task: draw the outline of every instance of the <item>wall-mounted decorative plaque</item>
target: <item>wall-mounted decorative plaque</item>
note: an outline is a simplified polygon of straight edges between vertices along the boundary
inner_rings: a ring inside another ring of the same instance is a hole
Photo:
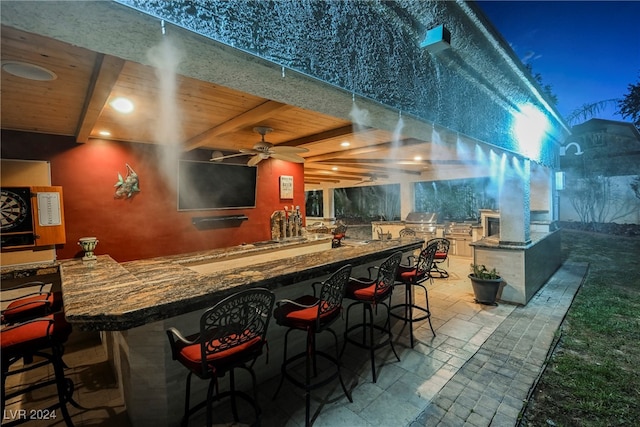
[[[286,176],[282,175],[284,176],[280,176],[280,199],[293,199],[293,176]]]

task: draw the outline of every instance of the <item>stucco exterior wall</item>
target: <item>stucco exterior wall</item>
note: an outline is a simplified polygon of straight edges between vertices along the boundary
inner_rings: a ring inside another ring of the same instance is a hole
[[[575,200],[577,206],[581,206],[584,214],[590,206],[596,222],[626,224],[640,224],[640,200],[635,195],[631,188],[631,184],[637,175],[600,177],[601,186],[594,203],[592,198],[595,194],[585,192],[584,187],[585,180],[576,178],[567,179],[567,188],[559,192],[559,220],[564,221],[574,221],[578,222],[582,220],[574,205],[573,200]],[[593,218],[589,218],[586,222],[591,222]]]
[[[549,166],[555,167],[554,142],[562,142],[566,130],[557,119],[557,113],[548,107],[532,80],[527,77],[518,60],[510,57],[510,50],[477,10],[465,2],[404,0],[389,2],[364,0],[338,1],[306,0],[294,1],[209,1],[203,4],[176,1],[118,0],[127,5],[225,44],[313,77],[350,92],[474,138],[516,152],[524,151],[512,133],[521,105],[530,104],[544,112],[550,124],[549,132],[540,152],[536,152],[533,159]],[[442,24],[451,32],[451,48],[434,54],[421,46],[426,30]]]

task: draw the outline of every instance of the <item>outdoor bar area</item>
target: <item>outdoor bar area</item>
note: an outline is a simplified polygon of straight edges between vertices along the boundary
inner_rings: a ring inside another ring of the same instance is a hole
[[[392,336],[399,327],[411,329],[410,349],[429,346],[412,321],[389,315],[392,306],[407,304],[420,292],[400,293],[398,285],[430,287],[437,280],[467,279],[447,264],[440,265],[440,277],[422,271],[419,284],[408,281],[397,271],[427,253],[430,241],[438,237],[452,244],[449,255],[459,265],[485,265],[499,271],[504,281],[498,297],[503,310],[526,304],[561,265],[556,181],[558,149],[570,131],[515,54],[473,3],[432,1],[354,2],[158,2],[122,0],[97,2],[2,2],[3,115],[2,138],[2,251],[3,329],[9,288],[41,280],[60,301],[53,325],[65,324],[60,345],[77,330],[98,336],[131,426],[174,426],[183,420],[186,388],[190,382],[193,402],[206,398],[209,378],[219,376],[221,391],[235,378],[198,370],[202,360],[185,354],[209,308],[257,289],[275,298],[268,309],[255,309],[270,327],[239,347],[261,357],[252,369],[259,385],[285,374],[293,348],[306,348],[307,378],[301,389],[283,380],[278,387],[309,397],[309,358],[325,355],[350,402],[363,395],[345,386],[335,348],[345,353],[354,324],[380,331],[394,361],[408,344]],[[335,206],[344,206],[341,189],[365,185],[390,185],[400,213],[367,223],[361,236]],[[24,81],[5,70],[9,61],[54,70],[52,79]],[[359,381],[384,383],[391,363],[376,366],[373,342]],[[59,413],[71,425],[64,407],[72,405],[73,384],[64,391],[64,379],[58,379]],[[129,95],[137,106],[129,116],[115,113],[111,100]],[[435,338],[439,319],[427,301],[428,336]],[[315,293],[329,284],[345,270],[341,291]],[[345,301],[324,313],[319,307],[332,293]],[[19,353],[3,361],[3,406],[5,401],[5,368],[25,356]],[[310,303],[318,318],[291,318]],[[313,212],[305,212],[305,201],[312,193],[318,197]],[[250,390],[253,382],[238,376],[236,388]],[[309,399],[299,418],[300,424],[309,424]],[[207,381],[186,380],[189,371]],[[31,93],[40,101],[19,103]],[[249,325],[233,336],[246,334],[256,325]]]

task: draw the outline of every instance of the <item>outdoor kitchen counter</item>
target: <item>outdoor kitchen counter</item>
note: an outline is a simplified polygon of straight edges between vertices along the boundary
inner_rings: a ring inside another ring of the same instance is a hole
[[[530,241],[521,244],[502,242],[497,238],[489,237],[469,244],[473,247],[473,264],[486,265],[488,269],[496,268],[503,280],[503,284],[499,298],[505,302],[526,305],[529,301],[559,267],[561,263],[561,234],[559,230],[549,232],[530,232]]]
[[[382,259],[397,251],[408,252],[420,248],[424,240],[412,238],[364,242],[358,241],[351,245],[286,258],[286,262],[268,261],[250,265],[243,261],[246,257],[263,253],[275,253],[278,249],[291,248],[305,243],[310,245],[310,240],[301,240],[284,243],[246,245],[187,254],[119,263],[107,255],[98,256],[96,261],[84,262],[78,259],[60,261],[60,265],[65,311],[68,321],[83,330],[125,330],[208,307],[230,294],[251,287],[264,287],[273,289],[324,276],[349,263],[355,266]],[[233,266],[210,274],[202,274],[188,268],[203,263],[234,259]]]
[[[486,237],[474,242],[472,242],[469,244],[475,247],[494,248],[498,248],[508,250],[521,250],[530,248],[534,246],[544,239],[548,237],[552,232],[530,232],[530,241],[525,244],[516,244],[504,243],[500,242],[498,238],[490,237]]]

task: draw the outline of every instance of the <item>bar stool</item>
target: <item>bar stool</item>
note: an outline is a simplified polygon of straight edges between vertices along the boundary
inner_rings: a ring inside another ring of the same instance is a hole
[[[448,254],[450,247],[450,241],[445,238],[435,238],[427,241],[427,246],[432,243],[438,243],[438,249],[431,267],[430,272],[433,278],[434,273],[439,274],[439,278],[449,278],[449,273],[444,269],[439,267],[439,263],[440,264],[444,263],[445,259],[448,263]]]
[[[399,237],[403,238],[404,237],[416,237],[416,232],[414,229],[408,228],[405,227],[399,231]]]
[[[236,396],[242,398],[252,406],[258,421],[260,416],[260,409],[257,402],[256,377],[252,367],[266,343],[266,334],[276,296],[267,289],[255,288],[239,292],[224,299],[204,312],[200,319],[200,332],[186,338],[175,328],[169,328],[167,332],[172,352],[172,357],[188,369],[185,403],[185,411],[181,424],[186,426],[190,415],[206,406],[207,427],[212,425],[212,403],[226,397],[230,397],[234,421],[239,422],[236,400]],[[209,381],[207,396],[206,400],[190,408],[190,387],[192,374]],[[235,368],[242,368],[250,373],[253,387],[253,397],[235,388]],[[229,373],[230,390],[220,394],[218,386],[218,378],[223,376]]]
[[[14,287],[2,289],[4,293],[21,289],[29,290],[28,292],[15,297],[2,299],[3,303],[10,303],[2,311],[0,315],[0,322],[3,324],[12,324],[42,316],[62,310],[62,293],[59,291],[44,291],[46,283],[39,281],[25,283]]]
[[[396,358],[401,361],[394,348],[390,326],[389,305],[386,301],[390,300],[397,270],[402,258],[402,252],[396,252],[384,261],[379,266],[369,267],[369,278],[350,278],[345,297],[354,301],[348,306],[347,311],[343,346],[342,353],[344,353],[347,343],[351,343],[359,347],[368,349],[370,353],[373,382],[377,381],[374,350],[389,344]],[[362,323],[349,326],[349,318],[352,308],[359,305],[363,305],[363,318]],[[377,310],[380,305],[386,307],[386,320],[384,326],[373,324],[373,309]],[[389,335],[386,339],[376,344],[374,340],[374,329],[378,330]],[[349,333],[360,330],[362,337],[361,341],[356,340],[355,334]],[[372,280],[373,270],[377,270],[377,275]]]
[[[277,324],[289,328],[285,334],[284,353],[284,358],[281,368],[281,379],[278,387],[274,395],[274,400],[286,379],[296,386],[305,390],[306,405],[305,422],[306,427],[310,424],[310,391],[325,385],[338,378],[346,397],[353,403],[351,395],[347,389],[343,380],[340,369],[340,360],[338,352],[338,339],[336,333],[331,329],[331,325],[340,317],[343,299],[351,271],[351,265],[345,265],[323,282],[312,283],[313,295],[305,295],[294,300],[282,300],[277,302],[274,314]],[[287,358],[289,333],[295,330],[306,331],[307,337],[305,351]],[[334,336],[336,351],[335,357],[316,349],[316,335],[327,330]],[[311,381],[311,369],[314,379],[318,377],[316,360],[318,355],[335,365],[336,371],[315,382]],[[290,372],[288,368],[293,362],[305,358],[305,377],[303,382]],[[316,285],[321,285],[319,293],[316,297]]]
[[[433,281],[429,271],[432,264],[438,248],[438,243],[435,242],[428,245],[420,253],[417,259],[412,254],[408,258],[410,262],[415,259],[415,263],[408,265],[399,264],[396,280],[399,281],[394,286],[405,286],[405,299],[404,303],[397,304],[391,307],[390,315],[398,319],[403,320],[405,325],[409,322],[410,330],[410,344],[412,349],[414,345],[413,323],[427,319],[430,327],[434,336],[436,335],[431,322],[431,315],[429,307],[428,292],[426,287],[422,283],[428,280]],[[425,297],[425,306],[415,305],[413,292],[418,288],[423,288]],[[420,315],[415,315],[414,310],[421,312]],[[399,309],[403,309],[403,313],[398,313]]]
[[[338,221],[336,228],[332,231],[333,237],[332,244],[332,248],[336,248],[341,246],[341,241],[346,237],[347,225],[344,223],[340,221],[339,223]]]
[[[72,380],[65,377],[64,371],[65,365],[62,359],[64,352],[64,344],[67,340],[71,332],[71,325],[64,319],[64,313],[60,312],[43,317],[28,320],[3,327],[0,331],[2,370],[2,410],[4,415],[5,406],[8,399],[54,384],[57,388],[58,402],[46,408],[42,409],[43,413],[51,413],[59,408],[67,426],[74,426],[66,405],[69,403],[78,408],[82,409],[73,399],[74,386]],[[9,376],[20,374],[49,364],[53,365],[54,375],[53,379],[24,386],[8,394],[6,392],[6,381]],[[24,417],[2,425],[5,426],[13,426],[28,421],[28,417]],[[10,370],[11,365],[23,359],[23,367]],[[34,363],[35,356],[45,359]]]

